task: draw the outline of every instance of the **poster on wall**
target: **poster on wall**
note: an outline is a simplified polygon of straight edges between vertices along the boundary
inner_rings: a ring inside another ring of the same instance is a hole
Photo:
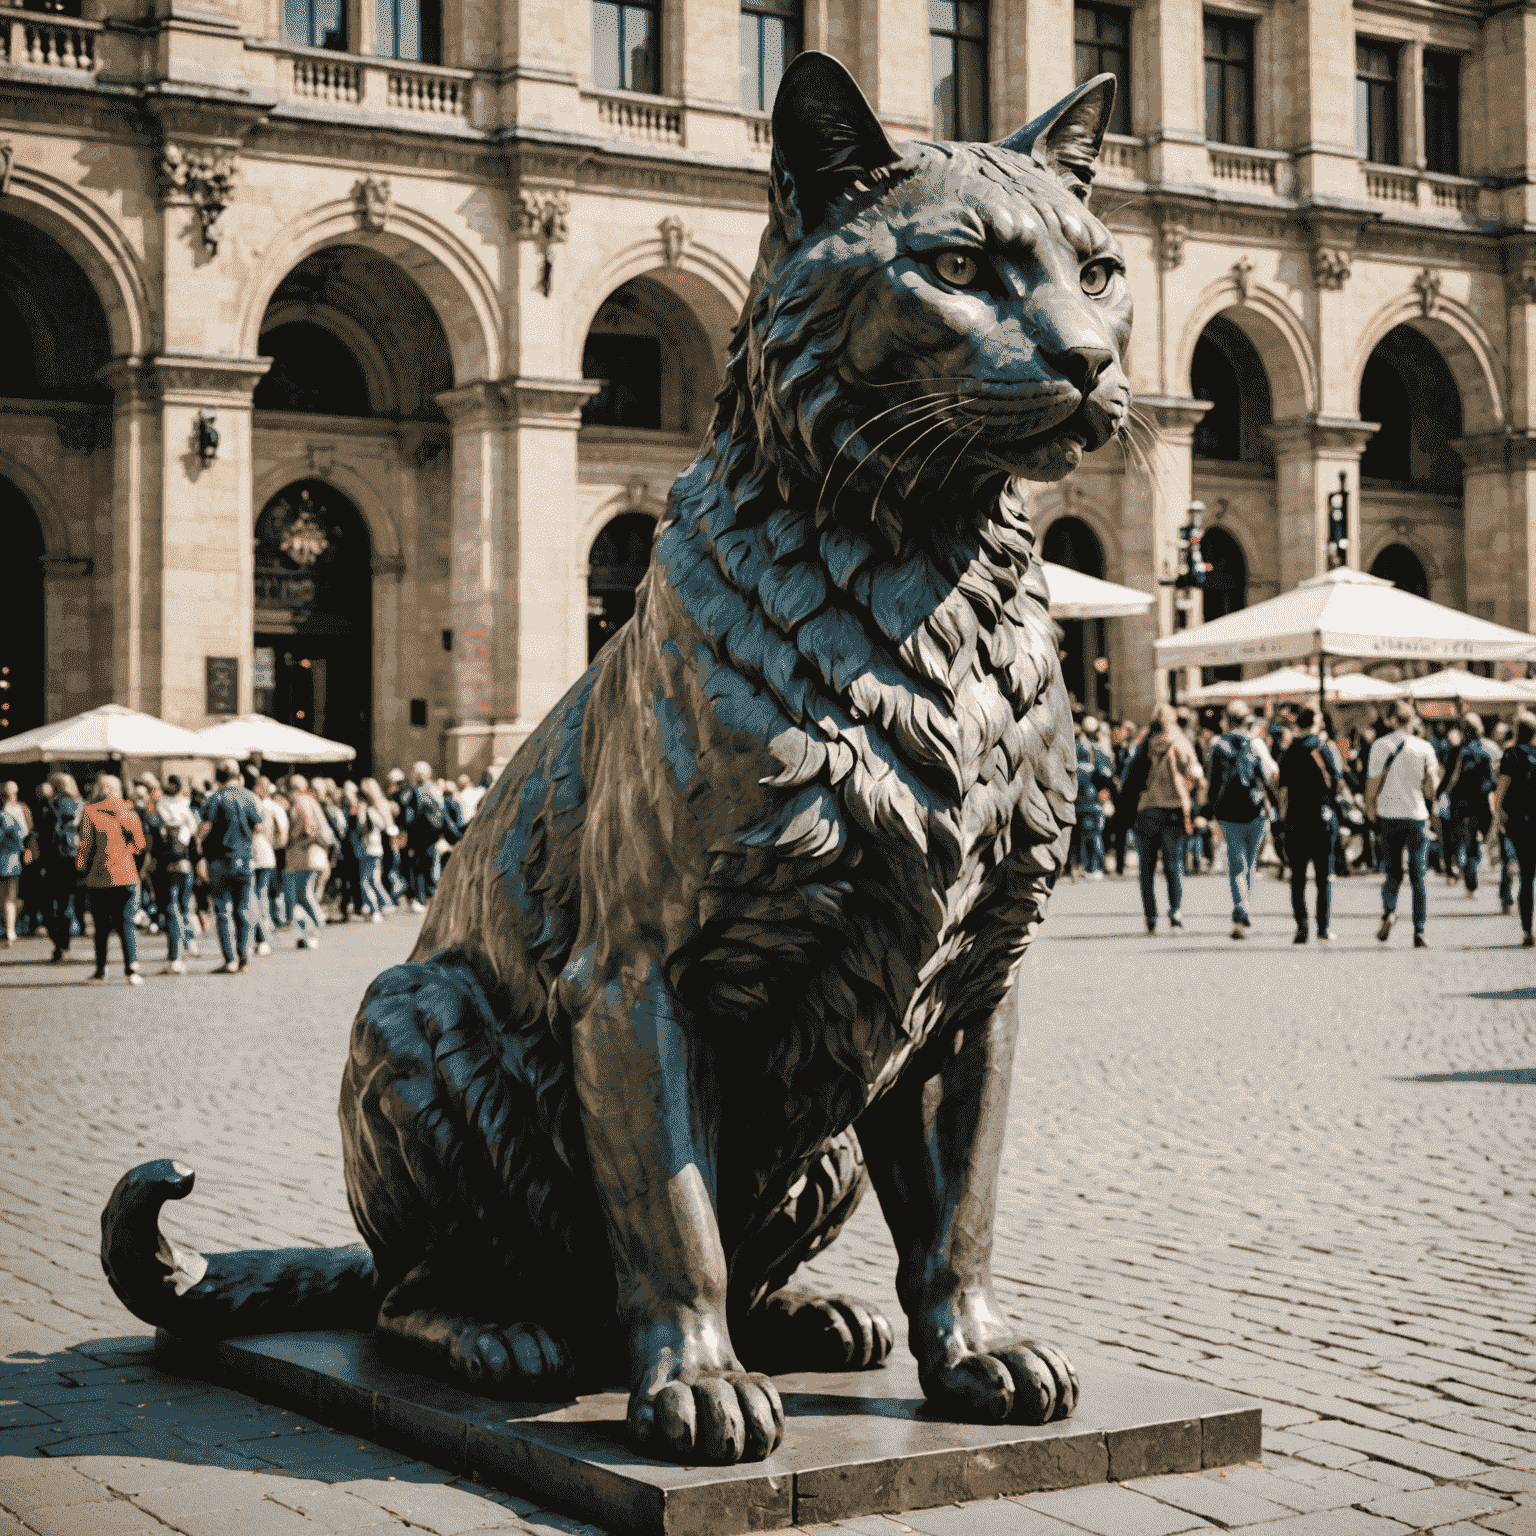
[[[238,713],[238,658],[228,657],[207,657],[206,662],[206,694],[205,711],[211,715],[234,715]]]

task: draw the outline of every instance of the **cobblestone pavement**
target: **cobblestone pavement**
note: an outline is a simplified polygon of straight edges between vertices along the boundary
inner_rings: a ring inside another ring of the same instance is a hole
[[[1187,1530],[1254,1527],[1269,1536],[1391,1536],[1416,1531],[1536,1536],[1536,1183],[1531,1155],[1536,1084],[1536,967],[1488,885],[1474,902],[1433,882],[1428,952],[1410,951],[1405,923],[1387,947],[1375,943],[1376,884],[1357,878],[1336,885],[1336,943],[1293,948],[1285,887],[1261,882],[1254,939],[1229,941],[1225,879],[1189,882],[1182,931],[1146,937],[1133,881],[1064,886],[1021,977],[1022,1036],[1000,1199],[996,1264],[1000,1294],[1039,1332],[1079,1351],[1226,1387],[1264,1401],[1264,1465],[842,1523],[861,1535],[1169,1536]],[[99,1206],[122,1170],[148,1157],[175,1154],[199,1170],[197,1192],[166,1221],[179,1240],[207,1248],[353,1241],[341,1184],[334,1098],[350,1015],[368,980],[407,949],[415,924],[401,917],[385,925],[331,928],[319,952],[281,951],[247,978],[212,976],[212,959],[137,989],[85,984],[89,966],[47,967],[47,943],[23,939],[0,962],[0,1533],[232,1536],[377,1530],[572,1532],[591,1528],[234,1393],[160,1372],[149,1360],[147,1331],[111,1297],[97,1260]],[[816,1267],[823,1283],[889,1299],[895,1260],[873,1201]],[[145,970],[157,968],[161,941],[148,940]]]

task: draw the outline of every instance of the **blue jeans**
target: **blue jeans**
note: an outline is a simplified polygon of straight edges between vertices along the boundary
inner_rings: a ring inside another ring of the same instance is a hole
[[[1501,836],[1501,870],[1499,896],[1501,906],[1508,907],[1514,901],[1515,879],[1515,868],[1519,862],[1515,847],[1508,834]]]
[[[385,893],[380,877],[381,855],[363,854],[360,861],[361,867],[360,882],[364,904],[374,913],[384,913],[393,903]]]
[[[1480,817],[1475,814],[1459,814],[1455,817],[1453,843],[1455,864],[1460,866],[1464,879],[1466,890],[1474,893],[1478,888],[1479,867],[1482,854]]]
[[[162,914],[168,942],[168,959],[172,962],[178,960],[192,939],[193,931],[190,913],[194,874],[190,871],[172,872],[166,878],[167,910]]]
[[[284,872],[283,883],[290,922],[299,921],[303,927],[302,919],[307,915],[317,935],[324,922],[315,905],[313,896],[314,872],[306,870],[290,870]]]
[[[1232,896],[1234,921],[1245,925],[1251,921],[1248,905],[1253,874],[1267,826],[1267,819],[1261,815],[1248,822],[1219,822],[1228,849],[1229,883]]]
[[[249,903],[252,876],[249,864],[246,860],[230,861],[219,860],[209,863],[209,893],[216,917],[221,948],[226,964],[248,959],[252,948]]]
[[[1422,934],[1427,920],[1427,897],[1425,881],[1427,839],[1425,822],[1401,818],[1383,818],[1377,824],[1383,847],[1386,874],[1382,888],[1383,912],[1389,914],[1395,912],[1403,875],[1402,864],[1404,851],[1408,856],[1408,872],[1412,895],[1412,908],[1415,933]]]
[[[408,888],[411,898],[425,905],[430,903],[435,893],[440,876],[440,857],[435,843],[409,849]]]
[[[1096,810],[1083,816],[1079,828],[1081,865],[1085,873],[1102,872],[1105,866],[1102,813]]]
[[[1138,812],[1135,829],[1139,861],[1140,890],[1146,922],[1155,923],[1158,914],[1154,889],[1155,864],[1158,851],[1162,854],[1170,917],[1178,916],[1182,903],[1182,855],[1185,836],[1183,811],[1177,808],[1148,808]]]
[[[1511,862],[1518,863],[1519,881],[1518,912],[1523,933],[1531,933],[1536,904],[1533,894],[1536,889],[1536,829],[1524,823],[1518,843],[1506,835],[1505,843],[1506,870],[1510,869]]]
[[[274,870],[270,868],[255,868],[252,872],[253,881],[252,902],[255,936],[258,943],[270,943],[273,921],[271,906],[271,884]]]

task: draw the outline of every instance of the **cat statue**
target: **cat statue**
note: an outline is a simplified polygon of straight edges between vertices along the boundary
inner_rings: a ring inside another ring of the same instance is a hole
[[[774,109],[771,213],[707,442],[674,486],[633,615],[500,775],[451,861],[411,957],[374,981],[354,1022],[340,1097],[346,1188],[365,1247],[188,1255],[159,1234],[159,1208],[191,1190],[191,1171],[163,1160],[126,1174],[103,1213],[103,1267],[135,1314],[184,1338],[337,1326],[373,1329],[380,1348],[475,1391],[527,1400],[622,1382],[632,1440],[648,1454],[716,1464],[769,1457],[785,1433],[772,1371],[877,1367],[893,1347],[892,1325],[872,1305],[793,1285],[796,1268],[831,1242],[872,1182],[899,1255],[897,1290],[924,1392],[942,1414],[1038,1424],[1073,1412],[1079,1384],[1062,1351],[1021,1331],[996,1302],[989,1272],[996,1187],[1018,1022],[1010,985],[1064,861],[1076,787],[1071,721],[1024,482],[1060,480],[1125,424],[1131,303],[1118,244],[1086,205],[1116,83],[1099,75],[1003,143],[892,143],[845,68],[813,51],[788,66]]]

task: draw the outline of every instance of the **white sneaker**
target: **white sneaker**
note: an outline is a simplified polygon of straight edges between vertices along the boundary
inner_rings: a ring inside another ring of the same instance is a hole
[[[190,957],[195,958],[200,958],[200,951],[198,942],[195,940],[190,940],[187,946],[187,952]]]
[[[126,978],[127,982],[130,986],[140,986],[144,984],[144,977],[136,971],[129,974]]]
[[[266,941],[260,941],[257,946],[256,953],[261,956],[269,956],[272,952],[270,943]]]
[[[238,970],[238,964],[235,962],[227,961],[215,968],[214,974],[236,974]]]
[[[1104,875],[1102,871],[1094,871],[1089,875],[1088,879],[1095,881],[1101,881],[1104,879]]]
[[[185,965],[182,960],[178,959],[168,963],[159,974],[166,975],[179,975],[184,973],[185,969]]]
[[[410,910],[416,914],[424,913],[425,909],[424,904],[417,900],[413,900],[410,904]]]
[[[370,923],[378,924],[383,922],[383,913],[375,911],[370,918]]]

